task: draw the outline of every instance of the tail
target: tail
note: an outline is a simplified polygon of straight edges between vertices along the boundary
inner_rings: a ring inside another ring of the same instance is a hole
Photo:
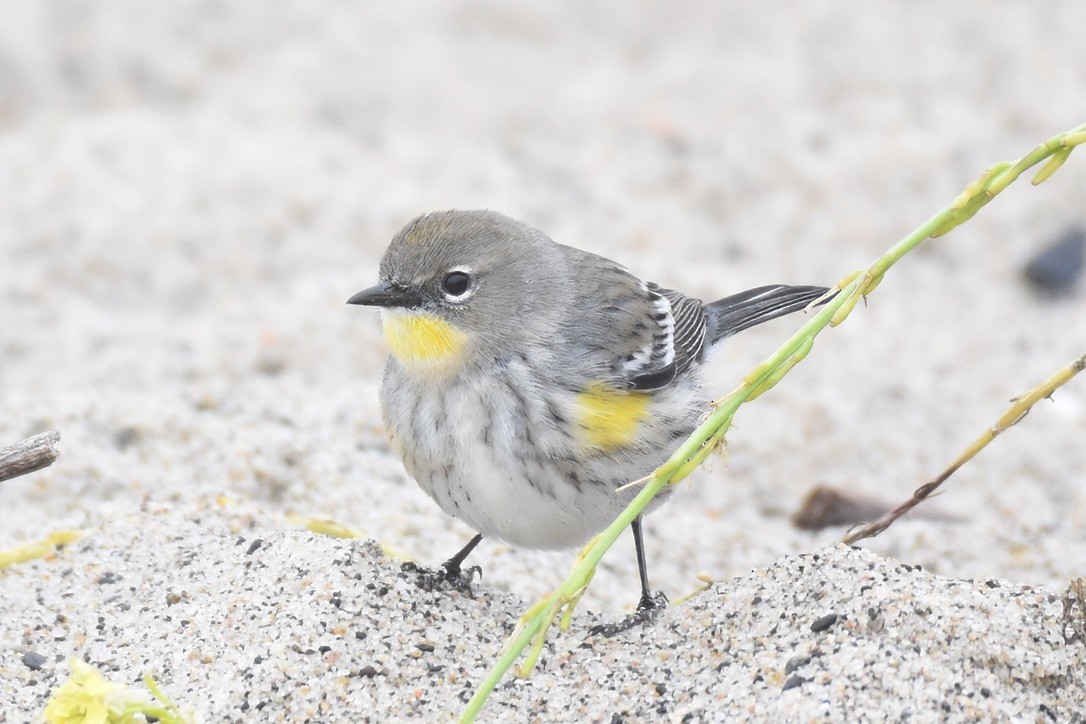
[[[710,345],[743,330],[804,308],[827,293],[829,289],[823,287],[809,286],[770,285],[755,288],[703,305],[707,326],[706,343]]]

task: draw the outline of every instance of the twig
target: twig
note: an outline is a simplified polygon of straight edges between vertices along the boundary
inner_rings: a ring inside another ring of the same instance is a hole
[[[879,518],[849,533],[841,542],[850,546],[863,539],[873,537],[883,532],[898,519],[928,497],[955,472],[971,459],[1000,434],[1020,421],[1039,400],[1050,397],[1053,392],[1072,378],[1086,367],[1086,354],[1058,371],[1025,395],[1014,399],[1010,408],[1001,416],[997,422],[969,445],[954,462],[935,479],[917,488],[910,498]]]
[[[58,432],[48,431],[26,439],[0,450],[0,482],[47,467],[55,461],[59,453],[57,446],[60,436]]]

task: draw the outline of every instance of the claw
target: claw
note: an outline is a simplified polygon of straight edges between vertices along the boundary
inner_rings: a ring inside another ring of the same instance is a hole
[[[400,567],[403,572],[416,574],[416,584],[422,589],[428,592],[439,590],[454,590],[473,598],[472,584],[476,578],[482,578],[482,569],[477,565],[461,570],[459,566],[454,566],[447,563],[435,570],[422,567],[413,562],[406,562]]]
[[[668,600],[663,591],[658,591],[650,597],[644,595],[639,603],[635,612],[615,623],[595,625],[588,630],[590,635],[601,635],[610,638],[639,626],[653,624],[667,606]]]

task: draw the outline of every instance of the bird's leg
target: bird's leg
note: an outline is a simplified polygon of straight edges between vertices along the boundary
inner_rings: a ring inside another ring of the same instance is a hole
[[[653,593],[650,589],[647,572],[647,563],[643,540],[643,536],[640,515],[631,523],[631,529],[633,533],[641,587],[641,595],[635,615],[643,617],[646,621],[650,621],[667,605],[667,598],[663,591]]]
[[[646,555],[644,549],[641,521],[640,516],[635,519],[631,525],[634,538],[641,588],[641,596],[636,611],[619,622],[612,624],[603,624],[592,627],[589,633],[593,635],[601,634],[608,638],[636,627],[653,622],[662,610],[666,607],[668,597],[661,591],[652,593],[648,581]]]
[[[483,534],[477,534],[459,551],[436,570],[423,568],[412,562],[407,562],[401,566],[403,571],[417,573],[418,577],[417,581],[419,586],[429,591],[447,586],[467,595],[472,596],[471,582],[477,575],[481,575],[481,568],[475,565],[463,571],[462,564],[483,538]]]
[[[449,559],[441,566],[441,570],[445,578],[450,581],[455,581],[463,578],[461,569],[461,565],[483,538],[483,534],[479,533],[474,536],[462,549]],[[473,566],[467,570],[467,577],[469,583],[476,573],[481,574],[481,569],[477,566]]]

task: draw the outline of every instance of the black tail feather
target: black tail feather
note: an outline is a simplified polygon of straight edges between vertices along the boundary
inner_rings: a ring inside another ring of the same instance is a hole
[[[827,293],[829,289],[822,287],[806,286],[769,285],[744,291],[705,305],[703,309],[707,324],[706,342],[710,345],[733,334],[790,313],[801,310]]]

